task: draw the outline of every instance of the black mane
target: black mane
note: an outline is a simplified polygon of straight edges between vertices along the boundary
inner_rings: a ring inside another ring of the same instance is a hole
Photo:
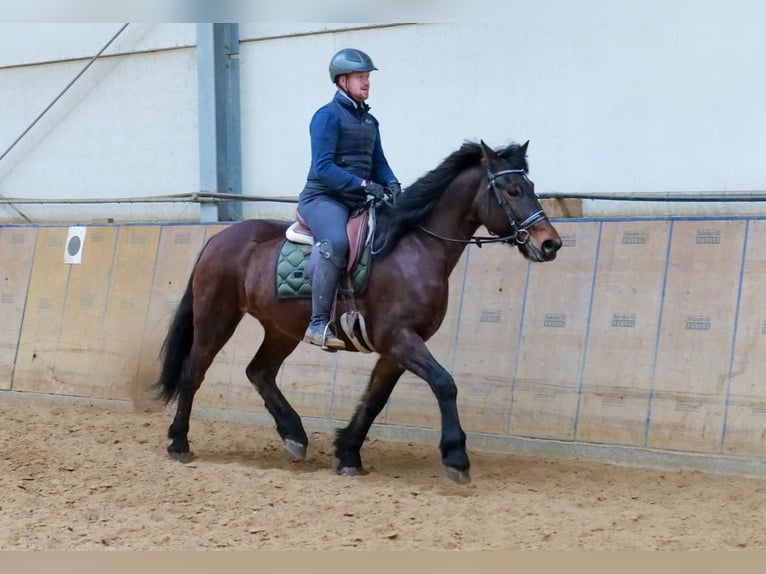
[[[381,255],[391,250],[403,235],[408,232],[432,210],[447,187],[460,173],[481,163],[482,155],[481,146],[475,142],[465,142],[459,149],[451,154],[434,169],[428,172],[408,187],[398,200],[394,207],[382,206],[378,211],[377,227],[374,242],[374,252]],[[527,161],[521,146],[515,143],[495,151],[508,161],[510,169],[528,169]]]

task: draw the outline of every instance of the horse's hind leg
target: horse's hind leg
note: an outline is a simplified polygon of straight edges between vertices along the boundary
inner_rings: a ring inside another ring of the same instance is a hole
[[[277,386],[276,377],[281,366],[285,359],[298,345],[299,341],[286,336],[271,326],[264,323],[264,339],[260,347],[246,369],[246,375],[264,400],[265,406],[276,422],[277,430],[287,449],[295,458],[304,459],[306,455],[308,439],[299,415],[292,407]]]
[[[191,460],[190,449],[188,440],[189,422],[195,394],[203,382],[205,374],[219,351],[232,335],[242,317],[238,309],[227,310],[215,308],[203,317],[195,316],[194,339],[190,352],[184,363],[178,385],[178,402],[175,416],[167,432],[171,442],[167,449],[170,456],[184,462]]]
[[[335,455],[337,462],[337,472],[342,475],[355,476],[367,473],[363,469],[360,452],[363,442],[374,420],[384,407],[396,383],[405,370],[395,362],[385,357],[381,357],[377,362],[372,372],[368,386],[348,425],[344,428],[337,431],[335,442]]]

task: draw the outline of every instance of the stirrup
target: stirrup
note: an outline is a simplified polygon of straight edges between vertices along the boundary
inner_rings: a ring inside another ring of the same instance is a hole
[[[331,326],[329,322],[325,324],[325,325],[321,335],[321,342],[317,336],[320,327],[314,330],[310,324],[303,338],[303,342],[318,346],[323,350],[329,352],[335,352],[340,349],[345,349],[345,342],[337,337],[330,328]]]

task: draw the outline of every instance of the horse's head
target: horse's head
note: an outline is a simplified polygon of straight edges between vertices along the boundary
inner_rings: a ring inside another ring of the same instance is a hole
[[[487,172],[487,187],[485,192],[480,192],[479,214],[482,224],[494,235],[509,237],[508,242],[517,245],[524,257],[532,261],[541,262],[553,260],[562,244],[561,238],[547,217],[534,191],[534,184],[527,176],[526,152],[529,142],[508,147],[500,155],[481,141],[483,164]]]

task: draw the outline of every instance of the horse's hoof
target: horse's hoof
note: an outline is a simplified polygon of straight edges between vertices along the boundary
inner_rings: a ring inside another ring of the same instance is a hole
[[[190,463],[193,460],[194,456],[191,452],[173,452],[169,451],[169,458],[184,464]]]
[[[307,452],[307,447],[291,439],[284,439],[284,446],[292,456],[300,460],[305,460]]]
[[[368,472],[362,468],[356,467],[342,467],[337,470],[337,474],[341,476],[349,476],[353,477],[358,476],[364,476],[368,474]]]
[[[445,471],[448,478],[454,483],[462,485],[467,484],[471,482],[470,474],[468,469],[462,470],[457,469],[453,467],[445,466]]]

